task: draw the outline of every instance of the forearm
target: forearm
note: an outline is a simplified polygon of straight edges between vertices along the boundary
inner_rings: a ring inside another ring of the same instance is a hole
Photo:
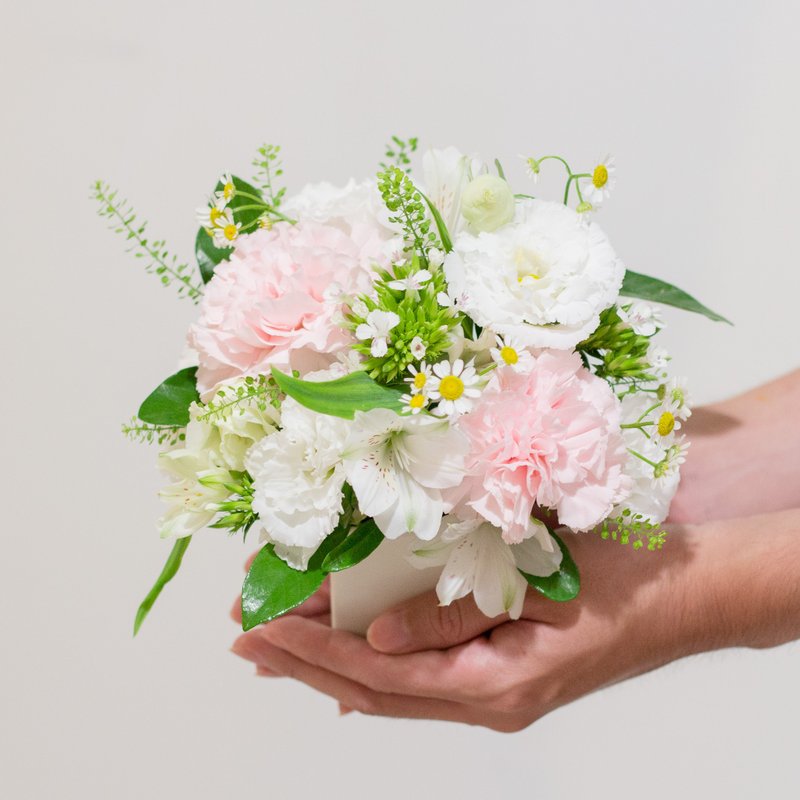
[[[696,410],[684,428],[692,444],[684,469],[681,486],[672,506],[671,520],[678,522],[702,522],[715,519],[726,519],[800,507],[800,427],[795,419],[800,409],[800,369],[784,377],[732,399]]]

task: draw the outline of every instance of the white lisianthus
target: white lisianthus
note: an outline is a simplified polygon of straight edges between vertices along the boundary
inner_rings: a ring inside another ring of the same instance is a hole
[[[245,460],[246,467],[253,479],[254,494],[252,506],[262,522],[271,541],[293,547],[316,548],[335,527],[342,511],[342,491],[345,475],[341,459],[343,448],[351,426],[349,421],[311,411],[290,398],[283,400],[281,420],[282,430],[267,436],[251,448]]]
[[[489,232],[494,231],[513,220],[515,212],[515,201],[513,193],[507,181],[497,176],[489,174],[479,175],[465,187],[462,198],[462,214],[469,223],[472,229],[479,232]]]
[[[215,428],[197,418],[198,408],[193,406],[183,446],[159,454],[159,465],[165,472],[176,480],[159,492],[160,498],[168,505],[168,509],[158,522],[158,528],[163,538],[178,538],[192,535],[210,523],[217,512],[217,505],[226,500],[230,493],[223,484],[231,484],[232,478],[220,453],[220,437]]]
[[[376,523],[387,538],[396,538],[410,531],[422,539],[431,539],[436,535],[444,508],[441,490],[457,486],[463,478],[465,457],[468,447],[465,437],[445,421],[422,415],[399,415],[389,409],[373,409],[367,412],[357,412],[344,452],[344,472],[358,500],[360,510],[366,515],[374,517]]]
[[[664,325],[660,309],[648,303],[640,302],[635,302],[626,307],[619,307],[618,314],[621,320],[627,323],[637,335],[648,336],[654,335],[658,329],[663,329]]]
[[[440,604],[447,605],[472,593],[479,609],[488,617],[495,617],[506,612],[513,620],[520,617],[528,584],[519,570],[535,576],[547,577],[559,569],[562,558],[562,552],[543,524],[536,519],[531,527],[534,533],[520,544],[510,545],[503,540],[501,530],[481,519],[458,520],[453,517],[444,517],[439,535],[429,543],[413,542],[409,559],[413,565],[422,568],[443,565],[443,570],[436,589]]]
[[[490,327],[498,334],[512,336],[525,346],[570,349],[593,332],[599,323],[599,313],[614,303],[618,296],[625,270],[601,229],[562,204],[537,200],[526,200],[518,203],[514,222],[492,233],[472,234],[464,231],[455,238],[453,251],[446,258],[444,266],[450,294],[464,298],[462,310],[481,326]]]
[[[462,195],[467,184],[479,175],[486,173],[486,166],[477,158],[464,155],[453,146],[442,149],[431,149],[424,154],[422,162],[424,187],[427,196],[440,213],[451,235],[454,235],[465,227],[465,219],[462,215]]]

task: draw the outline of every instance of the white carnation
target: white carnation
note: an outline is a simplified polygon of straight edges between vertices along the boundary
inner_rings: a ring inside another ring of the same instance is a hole
[[[619,293],[625,270],[601,229],[562,204],[538,200],[526,200],[518,203],[514,222],[494,232],[475,235],[464,231],[456,237],[453,250],[446,258],[444,268],[451,294],[463,296],[462,309],[481,326],[490,326],[499,334],[512,336],[524,346],[570,349],[593,332],[599,323],[599,313],[614,303]]]
[[[345,477],[341,456],[351,423],[340,418],[316,413],[300,405],[290,397],[282,403],[282,430],[265,437],[248,452],[245,463],[254,483],[253,509],[258,513],[270,540],[292,547],[315,548],[335,528],[342,510],[342,489]]]

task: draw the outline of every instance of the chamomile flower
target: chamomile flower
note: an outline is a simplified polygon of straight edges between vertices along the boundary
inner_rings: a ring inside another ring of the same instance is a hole
[[[215,193],[218,200],[222,205],[224,207],[228,205],[235,195],[236,190],[230,173],[226,172],[220,177],[218,182],[221,184],[222,188]]]
[[[538,183],[540,172],[540,164],[535,158],[522,155],[519,156],[523,161],[525,165],[525,173],[536,183]]]
[[[529,372],[532,368],[534,364],[534,359],[532,354],[520,344],[517,340],[512,337],[506,336],[507,337],[496,336],[496,347],[491,348],[490,353],[494,361],[500,367],[509,366],[516,372]]]
[[[670,446],[667,450],[661,462],[657,464],[654,470],[654,483],[660,479],[670,477],[676,474],[686,459],[686,454],[689,448],[690,443],[682,438]]]
[[[201,226],[207,230],[212,231],[223,214],[224,210],[224,204],[221,204],[216,198],[212,198],[207,205],[196,209],[196,213],[197,219]]]
[[[428,404],[428,399],[423,393],[406,393],[401,396],[400,401],[403,406],[401,413],[419,414]]]
[[[672,378],[665,384],[659,386],[657,395],[662,404],[662,410],[671,413],[678,419],[686,420],[691,416],[690,399],[686,384],[686,380],[682,378]]]
[[[420,360],[426,355],[427,348],[421,337],[415,336],[412,340],[409,346],[409,350],[415,359]]]
[[[660,309],[648,303],[640,302],[635,302],[626,307],[619,307],[617,312],[621,320],[629,325],[636,335],[651,336],[664,327],[664,323],[662,318]]]
[[[681,427],[681,420],[676,417],[671,411],[665,410],[661,410],[655,422],[655,427],[653,430],[653,437],[662,447],[671,447],[675,441],[676,433]]]
[[[433,381],[432,367],[423,361],[417,369],[412,363],[407,370],[411,373],[410,377],[405,378],[405,382],[409,383],[412,395],[420,393],[427,395]]]
[[[426,269],[421,269],[405,278],[389,281],[387,285],[392,289],[399,291],[419,291],[432,277],[430,272]]]
[[[600,206],[604,200],[608,198],[616,183],[615,174],[615,158],[608,154],[604,159],[600,160],[592,171],[590,179],[586,182],[581,184],[581,188],[584,199],[596,207]]]
[[[369,312],[366,318],[366,322],[358,325],[355,332],[356,338],[362,341],[371,340],[370,354],[374,357],[379,358],[385,356],[388,351],[389,332],[400,323],[400,317],[394,312],[377,309]]]
[[[472,363],[465,366],[463,360],[457,358],[452,364],[447,361],[438,362],[433,368],[434,375],[431,380],[430,399],[439,402],[435,413],[441,416],[455,416],[468,412],[473,406],[475,401],[480,395],[479,385],[481,380]]]
[[[227,207],[217,220],[212,230],[212,233],[215,245],[220,248],[227,248],[232,247],[240,232],[241,224],[236,222],[230,209]]]

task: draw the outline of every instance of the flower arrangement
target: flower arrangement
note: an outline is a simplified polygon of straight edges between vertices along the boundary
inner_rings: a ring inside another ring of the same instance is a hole
[[[667,376],[668,355],[652,341],[664,324],[654,301],[724,320],[683,291],[663,281],[626,270],[594,216],[614,187],[615,163],[607,157],[587,172],[575,172],[561,156],[525,157],[526,170],[535,181],[546,164],[567,170],[562,202],[513,191],[498,160],[492,167],[451,147],[424,153],[420,181],[410,174],[418,140],[393,138],[376,179],[339,187],[320,182],[289,196],[278,184],[283,174],[278,147],[261,147],[252,184],[226,172],[198,214],[197,273],[168,253],[113,190],[99,181],[93,188],[100,211],[162,282],[199,305],[199,315],[188,331],[187,365],[165,380],[145,399],[125,434],[160,446],[159,463],[171,482],[160,492],[167,507],[158,529],[175,543],[165,568],[136,615],[136,631],[165,585],[176,573],[192,536],[205,526],[245,535],[255,527],[262,544],[243,585],[242,616],[245,630],[285,613],[315,592],[327,575],[365,560],[387,538],[406,537],[408,559],[420,567],[442,567],[437,593],[443,605],[472,593],[484,614],[519,616],[528,586],[559,602],[576,597],[581,580],[557,527],[600,535],[652,551],[663,547],[665,520],[688,445],[679,428],[691,412],[685,383]]]

